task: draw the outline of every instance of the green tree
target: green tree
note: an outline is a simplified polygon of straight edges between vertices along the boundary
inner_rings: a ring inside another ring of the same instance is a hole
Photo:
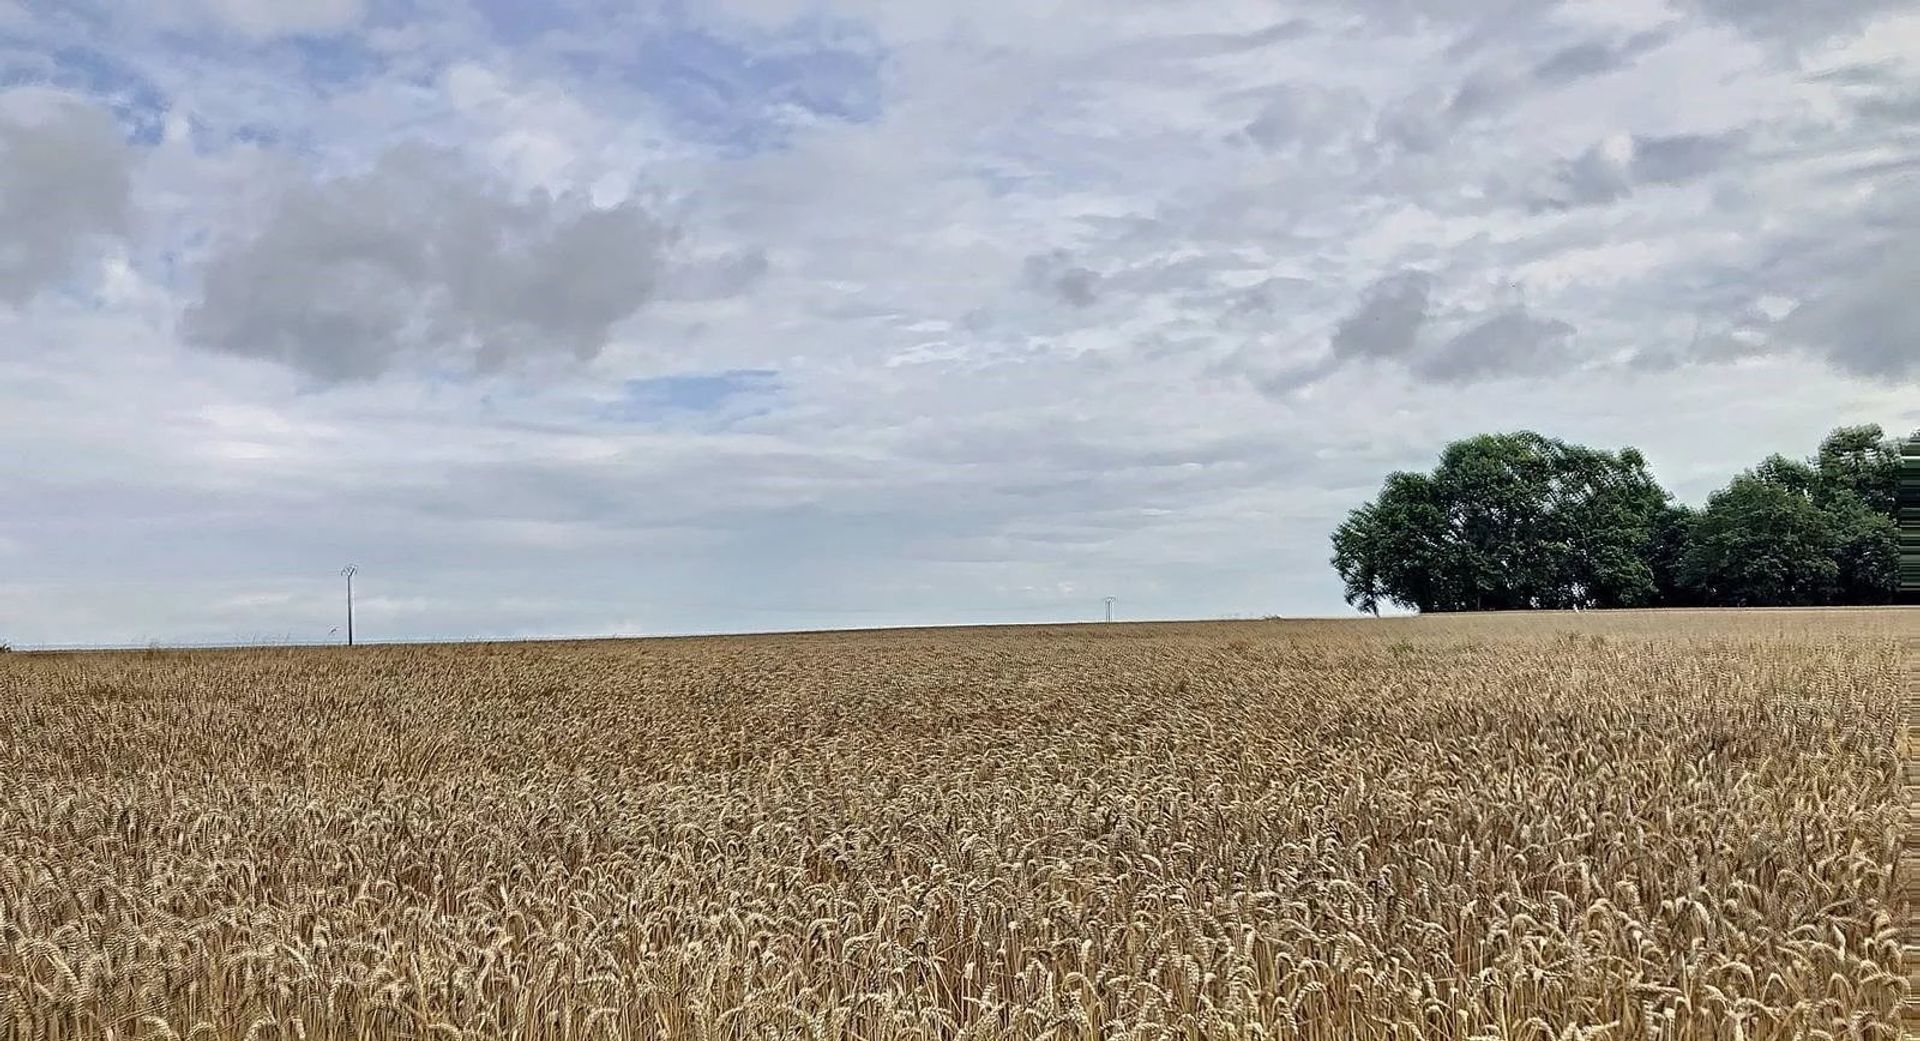
[[[1821,472],[1805,462],[1788,458],[1775,452],[1756,466],[1751,473],[1756,479],[1788,490],[1809,500],[1818,501],[1824,498],[1826,487]]]
[[[1694,522],[1680,567],[1682,583],[1703,603],[1718,606],[1776,606],[1832,603],[1840,588],[1841,576],[1836,557],[1839,542],[1832,516],[1790,481],[1771,479],[1764,466],[1737,478],[1726,488],[1714,493]]]
[[[1916,431],[1903,447],[1903,464],[1898,485],[1896,524],[1899,530],[1899,558],[1897,581],[1899,603],[1920,604],[1920,431]]]
[[[1425,475],[1401,472],[1389,475],[1379,499],[1353,512],[1334,534],[1334,564],[1345,585],[1347,602],[1362,610],[1377,614],[1381,603],[1391,601],[1410,607],[1456,601],[1458,594],[1448,584],[1453,576],[1445,561],[1445,547],[1430,535],[1446,526],[1445,510],[1439,505],[1432,479]]]
[[[1645,557],[1669,498],[1649,474],[1644,458],[1631,448],[1611,453],[1522,432],[1474,437],[1447,446],[1433,474],[1390,474],[1378,498],[1354,511],[1333,535],[1333,564],[1345,584],[1348,603],[1372,611],[1385,600],[1425,612],[1472,610],[1627,606],[1654,602],[1659,595],[1658,575]]]
[[[1817,517],[1797,502],[1791,509],[1792,518],[1763,508],[1763,499],[1752,493],[1738,499],[1771,521],[1746,533],[1747,550],[1757,556],[1746,565],[1724,556],[1711,563],[1705,550],[1690,578],[1702,584],[1694,592],[1705,603],[1836,604],[1879,604],[1894,598],[1898,561],[1898,534],[1894,518],[1900,469],[1900,443],[1884,437],[1881,427],[1871,424],[1836,428],[1822,441],[1814,457],[1804,462],[1775,454],[1762,461],[1749,476],[1816,509]],[[1820,551],[1831,561],[1831,569],[1799,558]],[[1776,544],[1761,544],[1767,537],[1784,539]],[[1734,589],[1741,600],[1724,599]],[[1782,576],[1779,581],[1762,577],[1768,574]],[[1814,535],[1816,521],[1823,529]]]
[[[1850,496],[1830,503],[1824,507],[1831,525],[1837,574],[1833,603],[1866,605],[1893,603],[1896,594],[1899,550],[1899,532],[1893,517],[1870,508],[1865,501]]]
[[[1336,531],[1334,564],[1344,583],[1344,597],[1346,602],[1360,610],[1378,616],[1382,601],[1391,598],[1382,575],[1376,569],[1382,555],[1371,552],[1382,537],[1376,507],[1370,505],[1354,512]]]
[[[1879,425],[1838,427],[1823,440],[1813,463],[1819,474],[1825,496],[1836,496],[1850,493],[1869,509],[1890,518],[1895,514],[1901,468],[1901,444],[1896,440],[1887,438]]]
[[[1655,591],[1648,605],[1665,607],[1696,606],[1699,599],[1683,579],[1683,561],[1691,539],[1693,526],[1697,519],[1697,512],[1682,504],[1669,502],[1654,516],[1649,540],[1644,549],[1644,558],[1652,572]]]

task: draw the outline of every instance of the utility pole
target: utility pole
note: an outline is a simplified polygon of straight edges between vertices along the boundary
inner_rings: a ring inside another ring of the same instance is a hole
[[[1105,610],[1105,621],[1111,624],[1114,620],[1114,605],[1117,597],[1108,596],[1103,598]]]
[[[353,578],[358,569],[355,565],[349,564],[340,571],[341,575],[346,579],[346,605],[347,613],[346,642],[349,647],[354,646],[353,597]]]

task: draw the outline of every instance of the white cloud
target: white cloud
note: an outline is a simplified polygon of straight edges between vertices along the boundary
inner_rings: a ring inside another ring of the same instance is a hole
[[[592,150],[619,132],[610,121],[596,116],[562,87],[547,82],[517,83],[484,66],[464,62],[451,66],[442,77],[443,88],[454,112],[461,118],[487,165],[519,189],[555,189],[578,183],[595,165]],[[619,191],[616,198],[596,200],[604,204],[619,201],[627,192]]]
[[[236,611],[256,611],[261,609],[281,607],[291,602],[294,598],[294,594],[284,591],[252,591],[233,595],[221,602],[219,608]]]
[[[1577,291],[1599,287],[1610,287],[1639,279],[1675,260],[1675,248],[1667,243],[1629,240],[1588,247],[1578,247],[1555,251],[1539,259],[1518,266],[1514,272],[1516,280],[1532,288],[1550,293]]]

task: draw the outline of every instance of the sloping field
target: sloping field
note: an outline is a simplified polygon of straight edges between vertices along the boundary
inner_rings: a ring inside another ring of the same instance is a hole
[[[1893,864],[1900,835],[1894,736],[1912,611],[1628,614],[955,630],[532,645],[0,657],[0,1038],[1252,1038],[1690,1038],[1893,1037],[1901,988]]]

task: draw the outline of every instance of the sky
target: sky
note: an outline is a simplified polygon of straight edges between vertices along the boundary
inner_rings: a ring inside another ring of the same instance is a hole
[[[344,564],[357,564],[358,634],[367,639],[667,633],[1097,619],[1110,595],[1120,619],[1344,614],[1328,533],[1393,470],[1429,468],[1448,439],[1520,428],[1605,448],[1638,446],[1675,497],[1692,503],[1774,450],[1802,456],[1843,422],[1920,428],[1920,6],[1886,0],[703,0],[699,3],[486,0],[0,0],[0,639],[16,645],[338,639]]]

